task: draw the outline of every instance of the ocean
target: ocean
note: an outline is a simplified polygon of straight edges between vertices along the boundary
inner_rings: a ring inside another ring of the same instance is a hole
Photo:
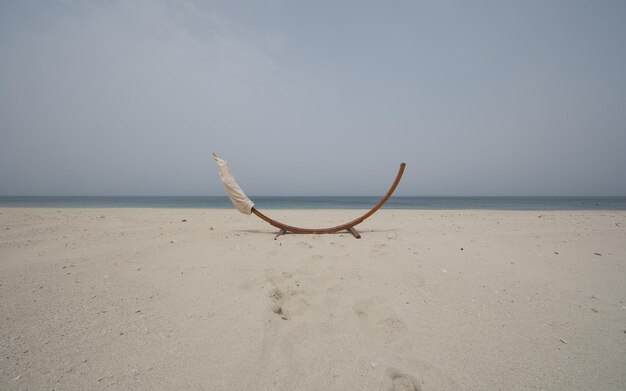
[[[626,197],[457,197],[407,197],[397,196],[390,199],[382,208],[389,209],[449,210],[517,210],[521,211],[532,210],[626,210]],[[79,196],[0,196],[0,207],[85,208],[184,208],[211,209],[234,208],[226,196]],[[380,197],[296,197],[256,196],[251,198],[259,210],[268,209],[370,209],[379,201]]]

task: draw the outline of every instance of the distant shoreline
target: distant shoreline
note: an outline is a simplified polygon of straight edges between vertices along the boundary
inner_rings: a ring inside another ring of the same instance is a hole
[[[440,197],[423,196],[418,197],[398,196],[390,199],[383,208],[387,209],[424,210],[505,210],[518,211],[587,210],[597,211],[606,210],[626,210],[626,197],[517,197],[513,196],[497,197],[493,196],[463,197],[450,196]],[[232,205],[226,196],[0,196],[0,208],[150,208],[231,209]],[[284,197],[274,196],[255,196],[250,197],[260,209],[370,209],[380,198],[375,196],[315,196],[311,197],[303,196]]]

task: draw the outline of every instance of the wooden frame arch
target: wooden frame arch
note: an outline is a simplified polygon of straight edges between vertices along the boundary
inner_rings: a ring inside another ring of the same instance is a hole
[[[390,198],[397,187],[403,175],[406,165],[405,163],[401,163],[395,179],[385,196],[370,210],[358,218],[346,223],[337,226],[326,228],[302,228],[288,225],[272,219],[259,211],[253,206],[251,212],[266,222],[280,230],[275,238],[288,232],[300,234],[326,234],[335,233],[341,231],[348,231],[357,238],[362,238],[358,232],[354,227],[368,218],[381,208],[388,200]]]

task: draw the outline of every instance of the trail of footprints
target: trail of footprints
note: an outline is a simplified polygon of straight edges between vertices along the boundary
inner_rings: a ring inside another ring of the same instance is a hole
[[[342,282],[337,282],[330,273],[327,277],[312,278],[310,274],[297,270],[298,278],[287,272],[277,273],[269,270],[266,281],[270,287],[269,292],[265,291],[269,300],[270,315],[282,319],[276,325],[278,333],[282,327],[292,327],[280,322],[293,320],[309,311],[327,311],[346,298],[342,293]],[[410,342],[410,332],[407,326],[384,297],[376,296],[356,301],[351,307],[361,327],[365,329],[367,333],[375,335],[384,341],[385,349],[392,349],[391,356],[414,351]],[[415,377],[389,366],[385,372],[391,384],[390,390],[397,391],[426,391],[423,386]],[[429,378],[443,380],[438,384],[447,384],[446,389],[458,389],[450,378],[446,376],[439,370],[425,363],[420,363],[415,359],[409,359],[410,366]]]

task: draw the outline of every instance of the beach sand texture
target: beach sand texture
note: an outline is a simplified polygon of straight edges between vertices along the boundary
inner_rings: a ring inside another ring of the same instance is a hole
[[[0,209],[0,390],[421,390],[626,390],[626,212],[559,211],[555,212],[383,210],[357,227],[364,237],[358,241],[348,233],[328,235],[286,235],[274,240],[275,229],[254,216],[244,216],[233,210],[167,209]],[[361,214],[354,210],[277,210],[267,214],[288,224],[317,227],[336,225]]]

